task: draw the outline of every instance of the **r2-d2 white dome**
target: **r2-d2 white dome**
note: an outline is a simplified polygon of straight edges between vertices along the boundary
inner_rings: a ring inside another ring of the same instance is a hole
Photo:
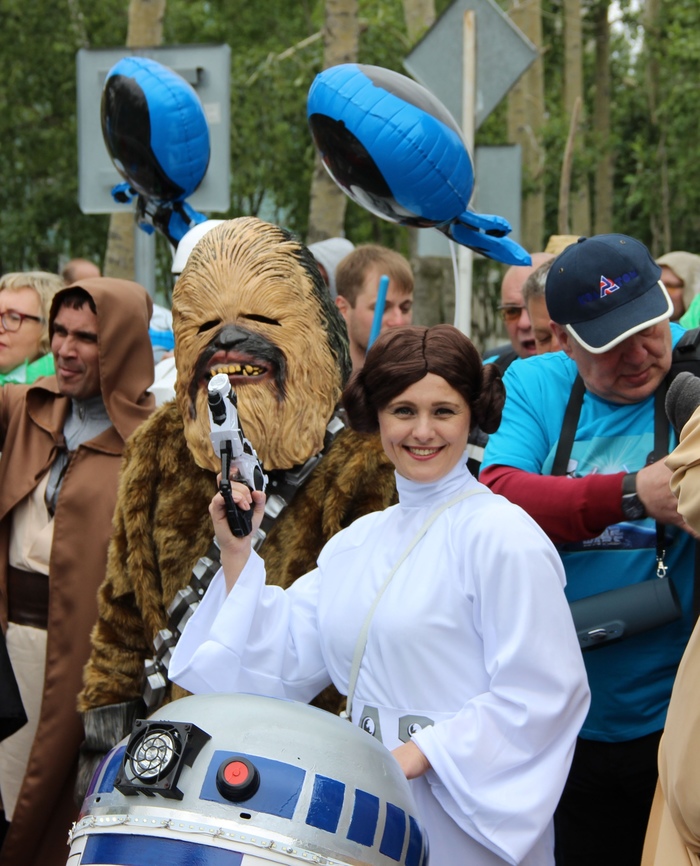
[[[218,694],[188,697],[165,706],[148,719],[136,721],[131,737],[114,748],[105,758],[93,778],[78,821],[71,832],[68,866],[145,866],[152,863],[161,866],[262,866],[270,863],[369,866],[427,866],[427,842],[408,783],[394,758],[376,739],[342,719],[308,705],[257,696]]]

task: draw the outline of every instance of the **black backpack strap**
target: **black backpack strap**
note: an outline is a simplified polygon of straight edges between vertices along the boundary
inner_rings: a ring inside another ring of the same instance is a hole
[[[667,387],[679,373],[687,371],[696,376],[700,376],[700,328],[694,328],[685,332],[673,350],[671,370],[666,378]],[[700,540],[695,540],[695,559],[693,605],[693,621],[697,622],[700,617]]]
[[[672,363],[670,371],[667,377],[667,382],[669,385],[678,374],[685,371],[691,372],[693,375],[700,376],[700,328],[695,328],[685,332],[680,339],[673,350],[672,357]]]
[[[668,388],[674,377],[685,370],[700,376],[700,327],[686,332],[676,346],[673,352],[671,370],[655,393],[654,420],[654,448],[646,461],[650,463],[662,458],[669,453],[669,435],[664,403]],[[572,449],[586,387],[578,374],[572,386],[571,394],[566,408],[551,474],[555,476],[565,476]],[[695,561],[693,606],[694,622],[700,617],[700,541],[695,541]],[[665,532],[663,526],[656,522],[656,541],[657,563],[665,547]]]
[[[573,383],[570,397],[566,408],[551,474],[555,476],[565,476],[572,449],[585,391],[585,384],[578,373]]]

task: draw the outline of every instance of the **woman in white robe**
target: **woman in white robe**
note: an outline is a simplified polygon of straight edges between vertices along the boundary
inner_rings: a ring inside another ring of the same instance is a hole
[[[480,485],[466,469],[466,440],[473,424],[491,433],[498,426],[504,396],[496,367],[484,368],[471,342],[452,326],[404,328],[380,336],[343,396],[351,425],[364,433],[379,429],[385,451],[395,465],[400,504],[362,518],[327,542],[314,569],[285,591],[265,584],[265,566],[246,540],[231,536],[219,494],[210,507],[224,566],[186,627],[170,665],[171,678],[194,693],[241,691],[308,701],[330,682],[347,695],[355,656],[361,659],[350,709],[351,719],[392,749],[411,784],[429,836],[431,866],[518,864],[549,866],[554,863],[552,817],[569,770],[575,740],[588,708],[589,696],[582,658],[563,591],[565,577],[558,555],[542,531],[523,511]],[[386,578],[429,518],[449,502],[392,577],[371,616],[365,642],[357,639]],[[265,496],[235,483],[236,499],[243,508],[254,505],[254,524],[261,519]]]

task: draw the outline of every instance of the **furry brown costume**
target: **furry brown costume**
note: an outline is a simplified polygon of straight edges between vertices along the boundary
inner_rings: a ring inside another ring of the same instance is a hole
[[[185,426],[185,437],[198,465],[218,472],[221,465],[210,444],[207,404],[207,383],[212,374],[225,371],[238,391],[238,407],[245,431],[267,469],[286,469],[303,462],[322,448],[326,426],[337,403],[350,368],[345,328],[309,251],[281,229],[250,217],[226,222],[212,230],[194,247],[173,294],[173,322],[177,371],[176,397]]]
[[[142,693],[144,660],[153,653],[153,639],[166,622],[165,609],[179,589],[187,585],[193,565],[208,549],[213,535],[207,507],[216,490],[215,475],[197,467],[184,437],[182,420],[173,402],[159,408],[128,443],[122,475],[116,526],[109,554],[108,577],[100,592],[100,620],[92,635],[93,652],[85,673],[81,704],[83,710],[140,698]],[[396,499],[393,466],[383,452],[378,438],[344,430],[288,508],[284,510],[260,550],[268,570],[268,579],[285,587],[315,566],[316,556],[327,539],[361,515],[384,508]]]
[[[304,461],[321,450],[326,427],[349,370],[346,330],[308,250],[280,229],[251,218],[230,221],[212,230],[197,244],[176,287],[173,303],[178,375],[177,400],[162,407],[132,436],[125,453],[106,578],[99,595],[99,619],[92,635],[93,651],[84,675],[84,687],[79,703],[86,720],[87,745],[99,752],[108,749],[130,729],[130,712],[143,692],[144,660],[153,654],[153,639],[167,623],[166,609],[179,589],[189,584],[192,568],[208,549],[214,536],[207,508],[216,488],[214,472],[220,468],[211,448],[205,398],[208,375],[225,369],[237,389],[241,425],[271,473]],[[320,549],[331,536],[363,514],[389,506],[396,499],[393,467],[376,438],[345,431],[341,432],[270,531],[261,548],[270,581],[286,586],[313,567]]]

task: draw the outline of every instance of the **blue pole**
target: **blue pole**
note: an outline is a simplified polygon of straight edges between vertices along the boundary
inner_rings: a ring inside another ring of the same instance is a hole
[[[382,320],[384,313],[389,282],[389,277],[383,274],[380,279],[379,284],[377,299],[370,335],[367,347],[368,351],[380,333]]]

